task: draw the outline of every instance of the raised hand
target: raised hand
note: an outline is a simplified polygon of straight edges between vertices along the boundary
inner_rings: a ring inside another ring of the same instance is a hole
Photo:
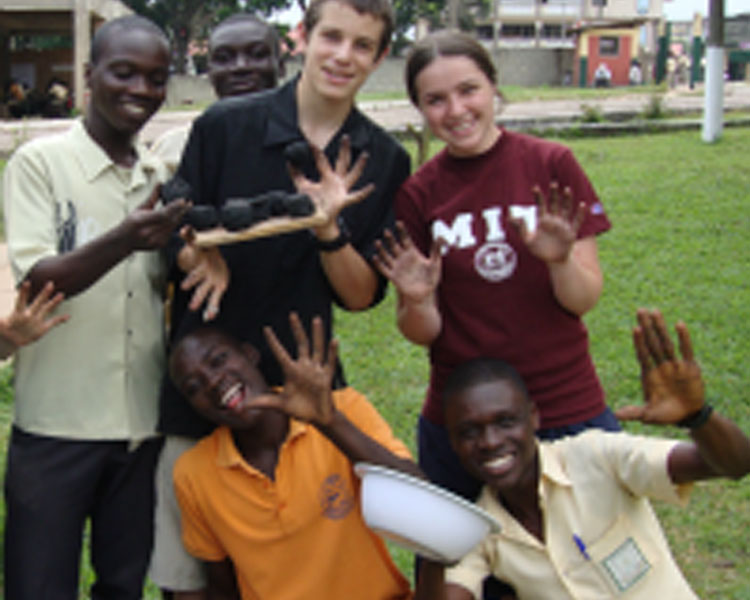
[[[186,243],[179,252],[177,258],[178,265],[183,272],[188,273],[179,286],[185,291],[195,288],[189,304],[189,310],[198,310],[206,301],[206,306],[203,313],[203,321],[210,321],[218,315],[221,300],[229,284],[230,278],[230,273],[225,261],[217,247],[202,248],[195,245],[195,233],[192,227],[186,226],[180,230],[180,235]]]
[[[265,326],[264,333],[269,346],[283,370],[285,379],[283,390],[279,395],[266,395],[253,400],[251,405],[276,408],[297,419],[323,426],[330,424],[335,411],[331,393],[331,386],[336,367],[338,343],[331,339],[326,352],[322,319],[316,316],[312,322],[312,346],[299,318],[296,313],[291,313],[289,319],[291,328],[297,343],[297,359],[292,359],[271,328]]]
[[[371,193],[375,185],[371,183],[355,191],[350,191],[363,172],[368,156],[366,152],[361,153],[354,165],[350,169],[351,159],[351,146],[348,136],[343,136],[341,142],[337,159],[333,169],[322,150],[313,144],[310,145],[321,180],[316,182],[309,179],[292,165],[288,165],[290,174],[298,192],[306,194],[312,199],[317,209],[323,212],[328,218],[327,223],[315,229],[316,234],[335,224],[337,217],[343,208],[351,204],[358,202]]]
[[[403,223],[399,221],[396,225],[396,235],[387,230],[384,235],[384,241],[379,240],[375,242],[377,254],[373,256],[373,262],[380,272],[392,282],[403,297],[412,302],[419,303],[431,297],[434,293],[439,283],[441,275],[441,241],[437,240],[433,243],[429,256],[425,257],[414,244]]]
[[[31,284],[27,279],[20,286],[13,311],[7,317],[0,319],[0,335],[17,348],[34,342],[54,327],[68,320],[69,315],[62,315],[50,316],[53,310],[63,301],[64,296],[61,292],[53,295],[54,287],[53,282],[47,282],[35,297],[33,301],[29,303]]]
[[[163,247],[167,242],[174,231],[179,225],[183,216],[189,208],[189,203],[183,199],[177,200],[164,207],[156,207],[159,197],[159,187],[156,187],[148,199],[127,216],[122,223],[128,245],[131,251],[144,250],[150,250]]]
[[[645,423],[662,424],[674,424],[700,410],[705,402],[704,386],[699,365],[694,359],[692,346],[686,325],[680,321],[675,327],[678,337],[681,358],[677,357],[662,315],[658,310],[639,309],[637,313],[638,325],[633,332],[633,340],[637,358],[641,368],[641,378],[645,405],[624,407],[616,411],[617,417],[623,420],[637,420]]]
[[[511,222],[518,227],[521,237],[533,255],[546,262],[564,262],[569,256],[577,237],[578,232],[583,221],[585,209],[585,203],[574,204],[570,187],[565,187],[561,195],[558,183],[552,182],[550,186],[547,198],[538,186],[534,186],[532,193],[536,200],[538,212],[537,217],[537,225],[535,231],[529,231],[525,221],[519,218],[512,218]]]

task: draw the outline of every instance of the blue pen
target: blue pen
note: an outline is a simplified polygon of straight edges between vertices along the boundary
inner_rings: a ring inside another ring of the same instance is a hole
[[[587,560],[591,560],[591,558],[587,551],[586,546],[583,540],[577,534],[573,534],[572,537],[579,550],[583,557]]]

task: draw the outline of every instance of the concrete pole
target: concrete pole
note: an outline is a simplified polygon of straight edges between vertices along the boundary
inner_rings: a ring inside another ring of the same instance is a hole
[[[703,58],[703,48],[702,31],[703,19],[700,13],[695,13],[693,19],[692,33],[691,56],[690,89],[693,89],[696,82],[703,80],[701,62]]]
[[[459,4],[460,0],[449,0],[449,15],[448,13],[449,21],[449,28],[455,30],[459,29],[458,22]]]
[[[724,53],[724,11],[723,0],[709,0],[709,30],[706,54],[706,74],[704,92],[704,107],[702,133],[702,140],[709,143],[717,141],[721,136],[723,124]]]
[[[499,41],[501,30],[501,24],[500,20],[499,13],[500,0],[492,0],[492,14],[493,36],[493,54],[496,58],[499,50]]]
[[[73,71],[73,87],[75,103],[75,108],[82,112],[85,107],[86,94],[85,77],[85,65],[88,60],[89,49],[91,40],[90,25],[90,14],[88,0],[75,0],[73,15],[73,38],[74,42]]]

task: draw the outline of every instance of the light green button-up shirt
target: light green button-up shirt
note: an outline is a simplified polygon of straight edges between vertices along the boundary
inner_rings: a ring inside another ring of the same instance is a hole
[[[163,258],[157,251],[132,253],[86,290],[62,303],[57,312],[70,315],[70,321],[50,331],[43,339],[18,351],[15,376],[15,425],[28,432],[64,438],[138,440],[154,435],[157,421],[159,387],[165,364],[165,347],[162,300],[165,278]],[[20,283],[39,260],[74,249],[107,232],[150,196],[154,185],[166,178],[166,170],[161,162],[144,148],[138,146],[138,161],[132,169],[119,168],[89,136],[79,120],[68,132],[32,141],[20,148],[8,162],[4,176],[5,217],[9,256],[16,280]]]

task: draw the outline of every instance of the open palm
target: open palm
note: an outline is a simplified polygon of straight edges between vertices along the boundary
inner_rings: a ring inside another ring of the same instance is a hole
[[[293,360],[270,327],[263,328],[268,343],[283,371],[285,380],[283,389],[279,395],[265,396],[258,402],[254,401],[252,405],[276,408],[297,419],[320,425],[329,425],[335,410],[331,394],[331,387],[337,360],[337,340],[331,340],[326,353],[322,319],[315,317],[312,323],[312,346],[299,318],[296,313],[290,313],[290,325],[297,343],[297,358]]]
[[[328,218],[327,224],[334,222],[342,209],[349,205],[360,201],[372,192],[375,186],[371,183],[355,191],[350,191],[362,174],[368,157],[366,152],[362,152],[351,168],[351,148],[348,136],[343,136],[335,166],[332,168],[322,150],[312,144],[311,148],[320,177],[318,181],[309,180],[303,173],[293,166],[289,165],[290,174],[298,192],[309,195],[318,210],[324,213]]]
[[[628,406],[616,411],[618,418],[625,420],[638,420],[645,423],[666,424],[674,424],[701,409],[705,400],[704,384],[702,379],[700,367],[694,359],[689,333],[684,323],[677,323],[676,330],[678,335],[681,359],[677,357],[662,316],[660,312],[640,309],[638,313],[639,326],[634,329],[633,336],[636,354],[641,367],[642,386],[645,404],[638,406]]]
[[[532,192],[536,200],[538,213],[536,230],[530,232],[522,218],[511,220],[519,228],[522,238],[533,255],[546,262],[561,262],[567,259],[576,240],[584,215],[585,205],[581,203],[574,205],[570,188],[566,187],[561,194],[557,183],[553,182],[546,197],[538,186],[533,187]]]
[[[393,283],[401,295],[413,301],[419,302],[431,296],[435,291],[440,280],[441,272],[440,243],[433,244],[429,257],[424,256],[412,241],[402,222],[396,223],[397,235],[392,234],[389,230],[384,233],[384,241],[376,241],[377,254],[373,257],[373,261],[380,272]]]

